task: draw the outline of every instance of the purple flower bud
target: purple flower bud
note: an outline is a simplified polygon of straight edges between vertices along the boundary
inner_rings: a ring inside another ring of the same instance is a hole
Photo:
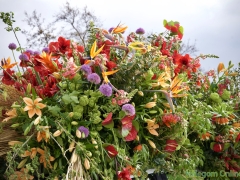
[[[122,106],[122,109],[127,115],[132,116],[135,114],[135,109],[133,105],[129,104],[126,104]]]
[[[34,55],[40,55],[40,52],[38,51],[34,51]]]
[[[34,52],[31,50],[26,50],[25,52],[29,53],[30,55],[34,55]]]
[[[111,27],[108,31],[110,34],[114,28],[115,27]]]
[[[110,85],[106,84],[102,84],[99,89],[102,94],[108,97],[110,97],[112,94],[112,89]]]
[[[77,129],[81,132],[82,135],[82,138],[87,138],[89,134],[89,129],[83,126],[81,126]]]
[[[101,80],[98,74],[96,73],[91,73],[93,74],[89,74],[87,77],[88,81],[95,84],[99,84]]]
[[[46,47],[42,49],[42,52],[49,53],[49,49],[50,48]]]
[[[139,28],[136,30],[136,34],[140,34],[141,35],[145,33],[145,30],[143,28]]]
[[[10,43],[8,47],[10,50],[15,50],[17,47],[15,43]]]
[[[82,70],[80,71],[82,71],[86,74],[88,75],[92,73],[91,67],[89,65],[85,64],[83,65],[82,65],[80,69]]]
[[[20,60],[24,61],[28,61],[29,59],[27,55],[25,54],[21,54],[19,57]]]

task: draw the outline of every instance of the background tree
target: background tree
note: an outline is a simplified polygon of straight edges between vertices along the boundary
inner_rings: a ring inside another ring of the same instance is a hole
[[[45,19],[41,18],[41,14],[37,14],[34,10],[30,16],[26,11],[25,13],[25,17],[24,21],[29,25],[30,29],[26,29],[21,32],[26,36],[27,42],[27,46],[32,47],[37,47],[41,48],[46,46],[52,41],[56,40],[56,37],[63,36],[68,39],[72,39],[79,43],[85,47],[86,47],[86,41],[88,36],[88,32],[91,22],[94,22],[95,25],[99,27],[101,26],[100,20],[91,12],[87,8],[86,6],[81,10],[76,7],[72,7],[69,2],[66,2],[61,10],[57,14],[53,15],[53,21],[47,24],[45,23]]]
[[[185,42],[181,43],[180,50],[180,54],[184,54],[195,55],[196,52],[198,52],[198,49],[196,47],[196,39],[193,44],[190,44],[189,40],[190,41],[189,39],[185,44]]]

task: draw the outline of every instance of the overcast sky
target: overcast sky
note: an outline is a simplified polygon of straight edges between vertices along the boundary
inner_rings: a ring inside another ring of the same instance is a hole
[[[93,12],[102,22],[103,28],[108,29],[113,26],[115,26],[120,22],[129,27],[127,32],[134,31],[140,27],[144,28],[147,32],[154,32],[159,33],[165,30],[162,23],[164,19],[168,20],[179,21],[184,28],[184,34],[183,41],[193,43],[196,39],[196,46],[199,51],[195,54],[213,54],[219,56],[219,59],[207,59],[201,61],[203,71],[205,71],[216,68],[219,62],[224,62],[226,66],[230,60],[235,64],[240,63],[240,9],[240,0],[146,0],[123,0],[119,1],[107,0],[69,0],[70,4],[80,8],[87,6],[89,10]],[[42,14],[42,17],[51,20],[52,16],[57,13],[66,1],[64,0],[0,0],[0,12],[14,12],[16,21],[15,26],[18,26],[24,29],[28,25],[22,21],[24,18],[24,11],[30,13],[34,10]],[[0,59],[4,58],[11,57],[11,52],[8,48],[8,44],[12,42],[16,43],[13,33],[4,30],[5,25],[0,21]],[[26,43],[24,36],[18,33],[22,46],[25,47]]]

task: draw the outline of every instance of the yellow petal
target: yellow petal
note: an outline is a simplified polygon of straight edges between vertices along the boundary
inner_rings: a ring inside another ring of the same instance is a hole
[[[94,57],[91,58],[93,58],[99,54],[102,50],[104,46],[104,45],[100,48],[99,48],[97,52],[94,52]]]
[[[32,106],[33,104],[33,100],[27,97],[24,97],[23,100],[28,106]]]
[[[90,57],[93,58],[94,56],[94,54],[96,50],[96,45],[97,47],[96,41],[95,41],[92,46],[90,52]]]

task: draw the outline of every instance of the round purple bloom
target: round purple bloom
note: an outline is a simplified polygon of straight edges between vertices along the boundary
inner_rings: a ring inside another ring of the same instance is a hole
[[[127,115],[131,116],[135,115],[135,109],[133,105],[129,104],[126,104],[122,106],[122,109]]]
[[[110,34],[114,28],[115,27],[111,27],[108,31]]]
[[[102,94],[108,97],[110,97],[112,94],[112,89],[110,85],[106,84],[102,84],[99,89]]]
[[[86,74],[88,75],[92,73],[91,67],[89,65],[83,64],[85,65],[82,65],[80,69]]]
[[[40,55],[40,52],[38,51],[34,51],[34,55]]]
[[[42,52],[49,53],[49,49],[50,48],[46,47],[42,49]]]
[[[87,80],[92,83],[97,84],[98,84],[102,81],[101,80],[98,74],[97,73],[93,73],[91,74],[90,74],[87,76]]]
[[[141,34],[141,35],[145,33],[145,30],[143,28],[139,28],[136,30],[136,34]]]
[[[27,55],[25,54],[21,54],[19,57],[20,60],[24,61],[28,61],[29,59]]]
[[[15,43],[10,43],[8,47],[10,50],[15,50],[17,47]]]
[[[83,138],[87,138],[89,134],[89,129],[83,126],[81,126],[77,129],[81,132]]]
[[[31,54],[29,55],[34,55],[34,52],[31,50],[28,50],[24,51]]]

